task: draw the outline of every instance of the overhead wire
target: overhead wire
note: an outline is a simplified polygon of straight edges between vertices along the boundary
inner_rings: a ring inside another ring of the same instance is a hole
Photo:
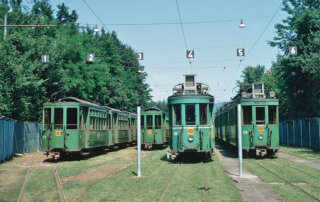
[[[270,19],[260,34],[251,47],[247,53],[240,61],[234,74],[233,75],[232,79],[230,81],[227,86],[228,87],[223,90],[225,90],[229,89],[229,88],[235,77],[238,71],[239,70],[242,63],[248,56],[256,45],[257,43],[261,38],[273,20],[275,16],[276,16],[280,9],[282,5],[282,2],[281,2],[274,14]]]
[[[176,4],[179,18],[181,28],[183,37],[186,50],[187,52],[188,50],[187,41],[185,35],[184,28],[182,22],[182,20],[180,12],[179,3],[178,5],[178,0],[176,0]],[[189,59],[189,65],[192,73],[193,73],[192,66],[190,58]]]
[[[86,6],[93,14],[99,21],[104,28],[109,31],[109,29],[105,26],[105,22],[104,24],[103,22],[100,18],[89,5],[85,0],[82,0]]]

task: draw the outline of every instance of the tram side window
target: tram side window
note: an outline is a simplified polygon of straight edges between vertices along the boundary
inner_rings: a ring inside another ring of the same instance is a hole
[[[196,124],[195,111],[195,106],[193,105],[186,105],[186,111],[185,109],[186,115],[185,114],[186,120],[186,125],[194,125]]]
[[[108,128],[111,129],[111,116],[112,115],[108,114]]]
[[[67,129],[77,129],[77,116],[78,118],[77,108],[68,108],[67,111]]]
[[[174,105],[174,125],[181,125],[181,105]]]
[[[269,124],[277,124],[277,106],[268,106],[269,122]]]
[[[152,119],[152,115],[147,115],[147,129],[152,129],[153,128]]]
[[[243,106],[242,108],[243,120],[243,124],[246,125],[251,125],[252,123],[252,106]]]
[[[62,129],[63,127],[63,108],[55,108],[54,113],[54,129]]]
[[[256,124],[265,124],[265,108],[263,107],[256,107]]]
[[[207,113],[207,104],[200,104],[200,125],[205,125],[207,124],[207,120],[208,116]]]
[[[144,115],[142,115],[141,118],[141,128],[144,129]]]
[[[155,115],[155,129],[161,129],[161,115]]]
[[[45,110],[44,108],[44,129],[50,129],[51,119],[51,110],[50,108],[46,108]]]

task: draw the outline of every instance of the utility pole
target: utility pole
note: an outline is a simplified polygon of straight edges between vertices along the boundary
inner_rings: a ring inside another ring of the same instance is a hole
[[[239,103],[237,106],[238,124],[238,150],[239,166],[239,176],[242,177],[242,128],[241,123],[242,125],[241,116],[241,106]]]
[[[4,17],[4,40],[6,38],[7,32],[7,14],[5,14]]]
[[[138,106],[137,109],[137,151],[138,159],[137,157],[138,163],[137,161],[138,165],[137,177],[141,177],[141,133],[140,135],[141,131],[141,121],[140,110],[140,106]]]

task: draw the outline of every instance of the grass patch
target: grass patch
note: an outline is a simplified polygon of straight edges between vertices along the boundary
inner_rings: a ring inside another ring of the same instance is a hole
[[[176,169],[178,169],[173,180],[164,199],[166,201],[205,201],[205,195],[202,162],[174,163],[166,159],[166,149],[150,151],[142,151],[142,178],[135,177],[137,170],[136,147],[130,147],[125,149],[82,160],[50,162],[42,162],[32,171],[29,182],[25,190],[24,197],[24,201],[32,201],[38,195],[44,191],[55,185],[55,179],[53,171],[53,167],[57,166],[62,185],[68,201],[75,201],[86,188],[98,179],[100,181],[93,186],[84,196],[83,201],[158,201],[161,197]],[[205,167],[210,200],[221,201],[242,201],[242,197],[224,170],[217,157],[215,156],[212,161],[204,164]],[[28,167],[20,168],[21,162],[15,159],[0,166],[0,197],[1,201],[17,201]],[[59,201],[60,199],[58,188],[56,187],[41,197],[40,201]],[[16,180],[11,186],[4,187],[1,182],[5,182],[8,176],[15,176]],[[120,171],[125,165],[131,165]],[[28,158],[32,159],[31,153]],[[110,172],[111,176],[106,177]],[[100,178],[95,178],[99,174]]]
[[[315,201],[311,197],[304,193],[300,190],[292,186],[288,183],[286,181],[293,183],[312,195],[320,199],[320,194],[318,190],[320,190],[320,185],[319,181],[320,177],[320,173],[318,170],[281,158],[274,159],[245,159],[244,164],[250,171],[256,175],[263,181],[269,183],[276,182],[280,182],[284,184],[278,185],[274,185],[273,189],[286,200],[291,201]],[[259,164],[275,173],[286,180],[281,179],[275,175],[270,172],[259,166]]]
[[[320,150],[311,149],[309,148],[293,147],[285,146],[281,146],[280,150],[281,152],[289,154],[295,156],[300,157],[304,159],[314,161],[320,163]]]

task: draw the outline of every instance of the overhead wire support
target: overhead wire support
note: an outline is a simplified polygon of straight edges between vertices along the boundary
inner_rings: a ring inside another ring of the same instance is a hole
[[[281,2],[274,14],[270,19],[258,37],[250,48],[246,55],[241,59],[239,64],[231,80],[227,86],[228,87],[223,90],[227,90],[230,86],[235,77],[235,76],[237,73],[241,65],[241,64],[247,57],[251,52],[263,35],[279,11],[282,5],[282,2]]]
[[[100,18],[89,5],[85,0],[82,0],[86,6],[93,14],[99,21],[105,29],[109,31],[109,30],[105,25],[107,24],[103,23],[103,22]]]

